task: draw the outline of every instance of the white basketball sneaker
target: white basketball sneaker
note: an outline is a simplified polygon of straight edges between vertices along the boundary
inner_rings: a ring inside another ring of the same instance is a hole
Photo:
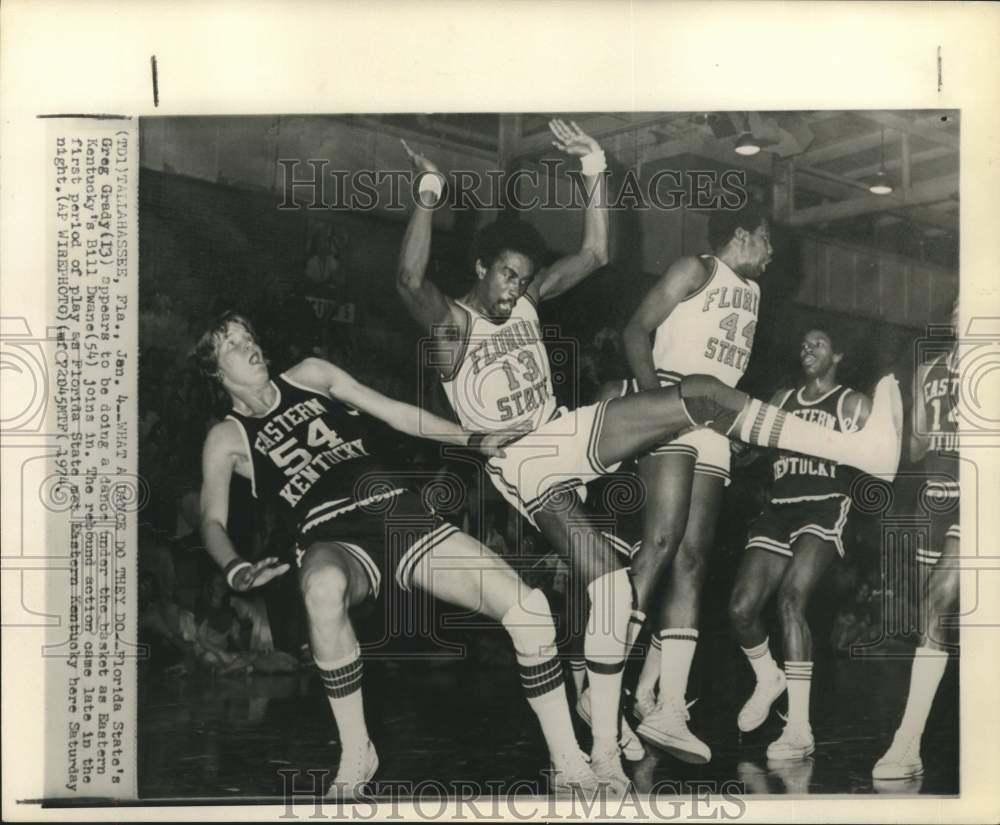
[[[873,767],[872,775],[874,780],[884,780],[907,779],[923,774],[923,767],[920,752],[921,737],[917,735],[909,735],[898,730],[889,749]]]
[[[614,796],[623,796],[627,793],[630,783],[622,768],[620,749],[615,747],[613,741],[609,740],[610,748],[594,750],[591,754],[591,768],[604,787]]]
[[[569,753],[552,755],[552,771],[550,783],[550,792],[556,795],[568,795],[574,793],[582,793],[589,796],[597,792],[601,784],[584,753],[578,749]]]
[[[868,473],[890,482],[895,478],[900,459],[903,416],[903,405],[898,383],[894,375],[887,375],[880,379],[874,392],[871,412],[863,428],[849,436],[854,442],[850,464]]]
[[[365,785],[373,778],[379,767],[379,761],[377,753],[372,743],[368,741],[361,745],[345,748],[342,753],[336,776],[326,794],[327,798],[345,799],[353,799],[362,793]]]
[[[672,754],[680,760],[694,764],[704,764],[711,760],[711,749],[690,731],[687,724],[690,717],[686,705],[682,699],[660,701],[654,710],[644,717],[637,730],[638,735],[644,740]]]
[[[769,745],[766,752],[767,759],[775,761],[797,760],[804,759],[812,754],[815,750],[815,744],[810,726],[798,724],[786,724],[779,738]]]
[[[753,731],[766,721],[773,703],[786,690],[786,678],[784,673],[780,668],[775,668],[770,676],[758,681],[751,696],[740,711],[737,722],[739,730],[745,733]]]
[[[641,761],[645,755],[645,749],[623,715],[621,719],[621,734],[619,743],[623,756],[630,761]],[[588,726],[592,726],[591,703],[589,688],[586,688],[580,695],[577,704],[577,712],[580,717]]]
[[[641,721],[655,710],[656,706],[656,699],[654,694],[639,693],[637,692],[633,706],[633,711],[636,717]]]

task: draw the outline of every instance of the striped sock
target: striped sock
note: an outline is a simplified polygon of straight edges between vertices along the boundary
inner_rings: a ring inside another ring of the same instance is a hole
[[[646,656],[637,682],[636,691],[636,696],[652,697],[655,693],[657,683],[660,677],[660,671],[662,655],[661,643],[658,634],[653,634],[650,639],[650,643],[647,649]]]
[[[347,656],[328,664],[324,663],[317,659],[316,664],[334,716],[343,748],[362,745],[370,740],[365,721],[361,687],[362,683],[363,667],[359,648],[356,646]]]
[[[626,658],[630,654],[638,638],[642,631],[646,617],[643,611],[636,608],[631,611],[627,628],[626,639]]]
[[[751,648],[741,648],[753,669],[758,682],[762,681],[771,675],[778,669],[777,665],[771,654],[769,647],[769,639],[765,638],[763,642]]]
[[[809,726],[809,700],[811,680],[813,665],[812,661],[785,661],[785,672],[787,681],[788,703],[788,725]]]
[[[568,707],[562,664],[556,656],[540,661],[535,657],[530,659],[517,654],[521,683],[530,706],[538,718],[546,742],[554,760],[558,761],[561,755],[576,753],[578,747]]]
[[[587,587],[590,603],[590,612],[584,643],[584,649],[590,686],[592,725],[596,748],[599,744],[617,743],[619,735],[621,685],[625,661],[625,641],[629,614],[632,604],[632,590],[628,574],[623,568],[608,573],[590,582]]]
[[[660,668],[660,701],[684,700],[691,666],[698,638],[698,630],[694,628],[667,628],[659,631],[658,635],[662,646]]]
[[[752,445],[780,449],[856,466],[859,459],[857,439],[850,434],[839,432],[790,414],[781,408],[753,399],[748,399],[743,411],[727,435],[736,429],[739,440]]]

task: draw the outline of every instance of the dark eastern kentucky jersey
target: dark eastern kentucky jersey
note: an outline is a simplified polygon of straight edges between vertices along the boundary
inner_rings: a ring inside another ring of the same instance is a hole
[[[373,427],[364,415],[342,403],[299,385],[282,375],[272,380],[278,396],[271,409],[261,417],[246,416],[233,411],[226,417],[241,425],[252,462],[252,490],[256,498],[273,498],[282,503],[300,527],[313,510],[331,505],[330,515],[355,508],[357,504],[399,493],[373,449]]]
[[[958,496],[959,468],[959,457],[957,411],[959,384],[959,375],[954,357],[942,353],[931,362],[923,378],[922,389],[925,410],[926,434],[930,439],[930,447],[921,465],[928,475],[928,485],[941,486],[939,492],[954,496]]]
[[[773,484],[771,490],[771,500],[780,503],[815,500],[837,496],[848,496],[856,471],[849,467],[827,460],[781,451],[773,462]],[[845,410],[845,402],[852,389],[838,385],[817,399],[806,401],[803,389],[791,390],[783,397],[779,406],[800,418],[840,432],[857,430],[856,414],[860,401],[853,402],[851,410]]]

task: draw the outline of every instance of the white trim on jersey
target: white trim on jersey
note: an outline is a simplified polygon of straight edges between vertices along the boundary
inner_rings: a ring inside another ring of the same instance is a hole
[[[325,503],[311,509],[299,529],[299,533],[305,533],[319,524],[353,511],[361,507],[382,502],[406,492],[403,488],[397,488],[354,502],[346,506],[327,512],[327,509],[351,499],[345,498]]]
[[[333,398],[329,391],[320,391],[300,383],[289,377],[288,373],[283,373],[279,376],[290,385],[308,393],[328,399],[338,400]],[[343,405],[346,413],[353,416],[360,416],[362,412],[342,402],[338,402]]]
[[[755,548],[775,553],[782,556],[791,557],[793,555],[789,545],[773,539],[762,537],[753,537],[747,542],[746,549]]]
[[[457,527],[449,523],[443,523],[426,534],[412,544],[402,556],[396,567],[395,580],[402,590],[409,592],[412,588],[412,575],[417,565],[424,556],[453,535],[460,532]]]
[[[802,394],[805,388],[805,387],[798,388],[796,395],[796,400],[800,405],[810,407],[823,402],[840,389],[842,389],[843,385],[838,384],[830,390],[814,400],[806,400]]]
[[[834,498],[846,498],[849,502],[849,497],[845,496],[843,492],[831,492],[826,494],[809,495],[787,498],[782,498],[778,499],[772,498],[770,502],[780,504],[791,504],[812,501],[819,501]]]
[[[227,414],[226,420],[230,420],[237,424],[247,453],[247,458],[250,468],[250,475],[251,489],[253,497],[257,498],[253,457],[249,440],[248,434],[242,422],[232,414]]]
[[[309,393],[318,395],[322,395],[324,393],[313,388],[304,385],[291,378],[287,372],[280,374],[280,377],[285,381],[292,386]]]
[[[602,530],[601,534],[612,546],[616,551],[623,555],[628,559],[631,559],[634,553],[634,546],[616,536],[612,533]]]
[[[918,548],[916,552],[916,560],[918,564],[933,566],[937,564],[942,554],[940,551],[925,550],[920,548]]]

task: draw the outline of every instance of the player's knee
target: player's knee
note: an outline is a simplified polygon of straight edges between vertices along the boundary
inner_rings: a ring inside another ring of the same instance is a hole
[[[700,579],[707,569],[707,560],[710,548],[701,543],[688,540],[680,543],[672,568],[674,576],[685,579]]]
[[[534,589],[518,600],[500,620],[512,639],[516,652],[522,657],[552,657],[555,653],[555,630],[550,605],[542,590]]]
[[[654,564],[668,563],[677,552],[683,538],[682,532],[669,529],[656,530],[649,542],[652,552],[650,561]]]
[[[688,416],[695,424],[709,427],[716,431],[724,434],[728,433],[742,408],[746,397],[743,393],[725,385],[715,377],[706,375],[690,375],[683,378],[680,384],[680,396]]]
[[[806,596],[799,588],[790,587],[779,590],[777,601],[778,614],[784,624],[804,621],[806,604]]]
[[[302,592],[306,607],[310,615],[321,615],[345,613],[348,605],[349,579],[346,571],[335,565],[327,564],[314,567],[306,572],[302,578]]]
[[[753,600],[745,593],[735,589],[729,601],[728,609],[729,617],[732,626],[736,628],[744,628],[752,624],[756,617],[756,611]]]
[[[622,621],[627,622],[633,606],[633,588],[628,572],[624,569],[618,569],[606,573],[593,579],[587,586],[587,591],[590,601],[592,619],[599,613],[609,621],[615,619],[614,625]]]

